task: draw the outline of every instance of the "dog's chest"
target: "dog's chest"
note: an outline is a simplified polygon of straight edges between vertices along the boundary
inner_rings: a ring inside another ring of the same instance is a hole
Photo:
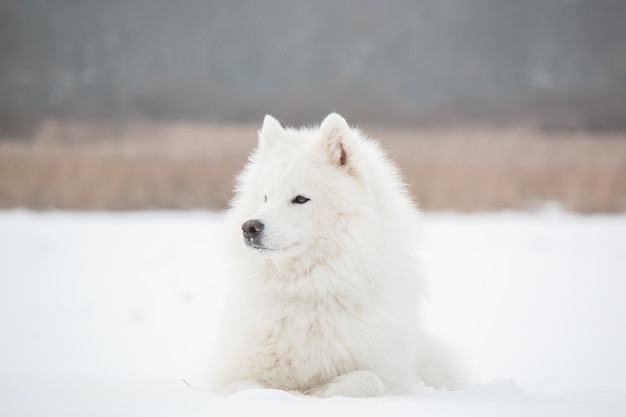
[[[363,326],[363,308],[353,300],[346,300],[337,296],[329,296],[315,299],[298,298],[270,300],[255,319],[252,344],[254,352],[251,359],[254,363],[258,379],[262,380],[264,384],[274,388],[305,390],[309,387],[320,384],[335,376],[358,368],[355,358],[361,356],[355,353],[356,346],[364,346],[363,339],[369,333]]]

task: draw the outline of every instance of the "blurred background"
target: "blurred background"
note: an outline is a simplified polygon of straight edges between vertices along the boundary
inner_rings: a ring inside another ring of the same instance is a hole
[[[0,6],[0,208],[120,210],[164,208],[225,208],[231,195],[232,179],[256,143],[256,132],[266,112],[288,125],[315,124],[335,110],[381,142],[400,166],[423,209],[467,211],[534,208],[551,201],[577,212],[617,212],[626,210],[626,2],[620,0],[533,0],[345,1],[145,0],[2,0]]]

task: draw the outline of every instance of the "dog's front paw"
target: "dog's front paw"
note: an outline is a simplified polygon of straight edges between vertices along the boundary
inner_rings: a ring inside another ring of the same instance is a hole
[[[329,382],[321,386],[310,391],[309,394],[321,397],[343,396],[346,397],[375,397],[383,395],[385,391],[385,387],[381,379],[374,372],[365,370],[360,370],[337,376]]]

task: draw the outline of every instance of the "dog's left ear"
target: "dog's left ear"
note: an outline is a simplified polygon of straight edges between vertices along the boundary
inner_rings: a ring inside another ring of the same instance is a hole
[[[263,122],[262,128],[258,132],[258,144],[261,149],[265,149],[269,147],[274,143],[282,138],[284,134],[284,130],[280,123],[275,118],[270,115],[266,115]]]
[[[324,144],[329,155],[331,162],[338,166],[347,166],[350,162],[351,156],[350,129],[345,119],[337,113],[330,113],[323,121],[320,126],[320,137]]]

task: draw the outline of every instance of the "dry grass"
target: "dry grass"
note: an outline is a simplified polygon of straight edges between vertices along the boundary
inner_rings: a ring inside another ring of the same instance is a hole
[[[0,144],[0,207],[22,206],[37,208],[96,209],[188,208],[193,207],[220,208],[225,206],[231,194],[232,177],[241,167],[255,142],[255,128],[249,127],[175,125],[135,125],[119,130],[113,128],[49,123],[42,128],[32,143],[6,141]]]
[[[233,176],[243,165],[256,140],[256,126],[226,126],[179,124],[136,124],[122,128],[48,122],[30,142],[7,140],[0,142],[0,207],[60,208],[71,209],[224,208],[231,194]],[[529,130],[445,130],[417,131],[372,129],[367,132],[378,139],[399,164],[422,207],[429,210],[450,209],[468,211],[527,207],[549,200],[559,201],[569,209],[581,212],[613,212],[626,210],[626,134],[610,136],[572,135],[547,135]]]
[[[463,130],[428,132],[393,132],[385,143],[392,157],[400,164],[413,191],[426,209],[452,209],[468,211],[532,207],[547,201],[557,201],[570,210],[581,212],[616,212],[626,210],[626,134],[607,136],[592,136],[587,134],[549,135],[534,131],[512,130]]]

